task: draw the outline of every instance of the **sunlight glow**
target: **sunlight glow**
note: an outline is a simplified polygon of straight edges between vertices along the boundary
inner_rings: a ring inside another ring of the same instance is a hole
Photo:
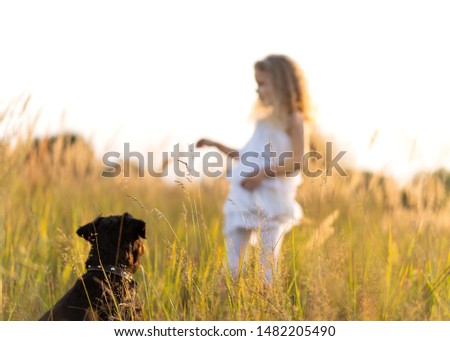
[[[424,1],[396,2],[380,1],[369,4],[356,1],[282,1],[210,2],[204,1],[126,2],[112,1],[66,3],[62,1],[14,1],[0,4],[0,105],[24,93],[32,94],[32,111],[43,107],[36,134],[54,133],[63,129],[77,132],[92,140],[99,155],[108,150],[121,150],[125,142],[142,151],[169,147],[178,142],[188,145],[201,137],[210,137],[236,147],[243,145],[252,130],[248,117],[254,98],[253,63],[271,53],[288,54],[301,65],[307,76],[318,128],[349,153],[349,161],[358,167],[385,171],[402,180],[417,171],[450,166],[450,142],[446,118],[450,113],[448,97],[450,90],[450,46],[447,41],[450,26],[444,2]],[[377,130],[377,136],[371,145],[371,138]]]

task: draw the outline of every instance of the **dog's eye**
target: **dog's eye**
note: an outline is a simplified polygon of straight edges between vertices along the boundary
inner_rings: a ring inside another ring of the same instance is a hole
[[[93,222],[94,225],[100,225],[101,221],[102,221],[106,218],[100,216],[96,218]]]

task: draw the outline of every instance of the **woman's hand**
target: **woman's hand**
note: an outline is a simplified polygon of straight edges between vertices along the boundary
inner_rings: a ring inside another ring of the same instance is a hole
[[[251,191],[252,191],[259,187],[264,179],[265,175],[263,171],[255,171],[247,177],[241,181],[241,186],[245,189]]]
[[[196,147],[211,146],[216,146],[216,143],[214,141],[207,139],[200,139],[198,142],[197,140]]]
[[[196,143],[196,147],[201,148],[199,147],[208,146],[215,147],[225,154],[229,157],[235,158],[239,157],[239,153],[238,150],[231,148],[225,146],[220,143],[207,139],[201,139]]]

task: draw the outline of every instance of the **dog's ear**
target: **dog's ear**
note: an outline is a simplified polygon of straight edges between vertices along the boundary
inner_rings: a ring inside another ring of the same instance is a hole
[[[101,217],[97,217],[94,221],[78,228],[79,229],[75,232],[79,235],[78,236],[82,237],[86,240],[93,244],[95,241],[96,228],[100,222],[101,219],[104,219]]]
[[[145,231],[146,224],[144,221],[137,219],[132,218],[132,227],[135,233],[137,233],[138,236],[144,239],[146,239],[146,229]]]
[[[144,239],[146,238],[145,229],[146,225],[144,221],[137,219],[133,218],[129,213],[124,213],[124,217],[127,221],[127,228],[134,240],[140,237]]]

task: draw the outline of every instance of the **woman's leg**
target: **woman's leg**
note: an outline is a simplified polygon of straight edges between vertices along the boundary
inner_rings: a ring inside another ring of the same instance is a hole
[[[228,257],[228,264],[231,274],[233,278],[238,278],[241,272],[245,258],[245,253],[249,243],[252,235],[252,231],[242,228],[237,228],[230,232],[225,235],[226,245]]]
[[[260,231],[259,242],[259,257],[264,273],[266,283],[272,284],[274,275],[277,270],[277,263],[286,229],[286,227],[280,224],[271,226],[265,228]]]

